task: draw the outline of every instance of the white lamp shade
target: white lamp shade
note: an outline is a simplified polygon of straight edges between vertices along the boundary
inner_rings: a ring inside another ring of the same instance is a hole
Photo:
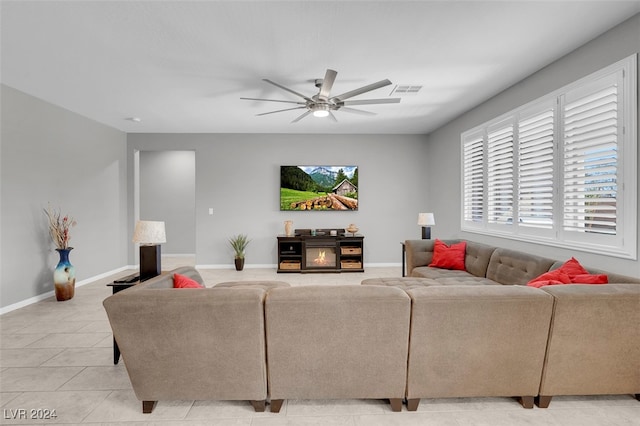
[[[144,221],[140,220],[136,224],[132,241],[138,243],[145,245],[159,244],[166,243],[165,222],[161,221]]]
[[[418,220],[418,225],[421,226],[431,226],[435,225],[435,221],[434,214],[432,213],[419,213]]]

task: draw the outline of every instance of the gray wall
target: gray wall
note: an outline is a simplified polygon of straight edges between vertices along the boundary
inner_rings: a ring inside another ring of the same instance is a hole
[[[167,242],[162,245],[162,254],[195,254],[195,151],[141,151],[139,161],[140,175],[140,220],[164,221],[166,230]]]
[[[416,223],[418,212],[429,211],[425,159],[427,155],[426,137],[422,135],[306,135],[284,134],[128,134],[129,158],[133,158],[134,151],[187,149],[196,151],[196,264],[201,265],[232,266],[233,254],[227,243],[229,237],[238,233],[247,233],[252,240],[247,250],[247,266],[277,264],[276,236],[284,232],[284,221],[290,219],[296,228],[346,227],[351,223],[356,223],[365,237],[365,264],[399,264],[401,260],[401,241],[408,238],[419,238],[420,230]],[[341,165],[352,164],[359,166],[359,210],[355,212],[280,212],[279,207],[279,166],[297,164]],[[129,179],[130,200],[133,200],[133,179]],[[214,214],[208,215],[208,208],[213,208]],[[130,263],[134,256],[130,251]]]
[[[0,190],[1,208],[0,307],[5,307],[53,290],[52,273],[59,259],[48,234],[47,222],[43,210],[49,203],[76,217],[78,224],[72,231],[71,245],[75,248],[69,257],[76,268],[76,279],[80,281],[127,265],[126,214],[127,209],[126,188],[126,134],[2,85],[0,89],[1,105],[1,169]]]
[[[607,66],[632,54],[640,52],[640,15],[637,15],[557,61],[544,68],[498,95],[429,135],[429,154],[427,158],[430,193],[429,203],[434,207],[437,225],[436,236],[459,237],[499,245],[559,259],[566,259],[574,255],[584,264],[629,275],[640,276],[640,262],[582,252],[578,252],[469,233],[461,233],[460,228],[461,209],[460,204],[461,191],[460,186],[460,134],[467,130]]]

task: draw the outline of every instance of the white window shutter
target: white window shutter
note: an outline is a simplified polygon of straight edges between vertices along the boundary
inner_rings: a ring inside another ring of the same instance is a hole
[[[553,229],[554,175],[554,106],[546,106],[540,111],[521,113],[518,123],[518,222],[518,226],[525,227]]]
[[[482,134],[476,134],[463,138],[463,222],[482,224],[484,220],[484,142]]]
[[[489,224],[509,225],[513,223],[514,181],[514,145],[513,124],[499,126],[493,130],[489,131],[487,139],[487,220]]]
[[[564,183],[563,192],[563,227],[565,231],[616,235],[617,230],[618,164],[618,112],[619,98],[618,84],[615,76],[604,78],[590,85],[566,94],[563,110],[564,120],[563,156],[562,161]]]

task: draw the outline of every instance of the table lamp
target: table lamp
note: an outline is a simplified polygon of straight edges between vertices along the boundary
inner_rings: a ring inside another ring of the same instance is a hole
[[[435,225],[434,213],[419,213],[418,220],[418,225],[422,227],[422,239],[431,239],[431,230],[430,226]]]
[[[140,256],[140,282],[161,274],[161,248],[160,244],[166,243],[165,224],[163,221],[144,221],[140,220],[136,224],[132,241],[140,244],[139,250]]]

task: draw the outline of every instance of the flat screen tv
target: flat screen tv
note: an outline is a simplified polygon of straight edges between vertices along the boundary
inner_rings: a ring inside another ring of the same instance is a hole
[[[280,177],[280,210],[285,211],[358,211],[358,166],[338,166],[316,165],[308,166],[302,165],[292,166],[281,166]]]

